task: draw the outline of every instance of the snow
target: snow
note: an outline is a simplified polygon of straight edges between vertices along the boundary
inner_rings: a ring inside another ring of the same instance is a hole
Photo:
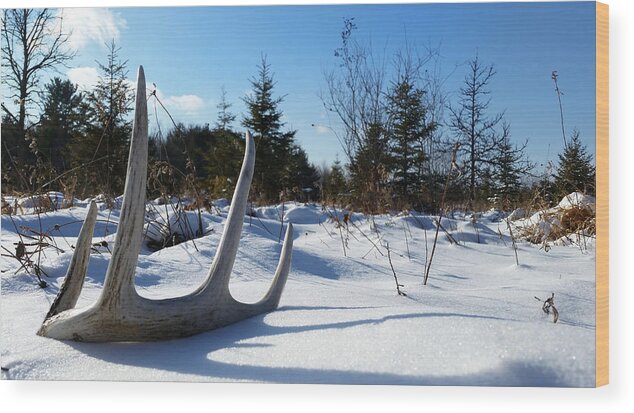
[[[161,244],[167,239],[176,236],[180,239],[185,240],[195,238],[197,233],[205,233],[212,228],[200,228],[199,223],[199,217],[197,211],[188,211],[184,209],[179,205],[173,206],[164,205],[155,208],[151,208],[146,211],[146,222],[144,226],[144,235],[146,238]]]
[[[596,204],[596,198],[579,192],[574,192],[565,196],[564,196],[558,205],[559,208],[562,209],[568,208],[576,206],[581,207],[590,207],[594,209]]]
[[[336,227],[346,211],[309,204],[285,203],[283,218],[295,226],[293,266],[278,310],[221,329],[178,340],[152,343],[82,343],[57,341],[35,335],[63,279],[88,203],[41,215],[41,230],[48,231],[64,254],[47,248],[41,262],[49,287],[43,289],[10,258],[2,257],[0,331],[2,378],[38,380],[107,380],[380,384],[531,386],[594,386],[595,370],[595,258],[592,245],[586,252],[574,246],[553,245],[547,252],[539,246],[518,240],[518,267],[507,227],[499,210],[472,217],[443,218],[442,224],[459,244],[452,244],[441,230],[427,286],[421,285],[426,259],[431,250],[434,234],[433,217],[408,214],[367,217],[354,212],[348,227]],[[145,246],[138,261],[136,284],[139,294],[155,299],[191,293],[205,278],[224,225],[228,204],[219,203],[219,212],[202,214],[206,236],[154,252]],[[236,299],[253,303],[263,296],[271,283],[281,248],[279,240],[281,205],[255,208],[255,217],[246,216],[230,289]],[[89,305],[98,297],[109,260],[119,211],[100,210],[93,242],[106,240],[110,246],[93,253],[78,307]],[[14,225],[40,229],[37,215],[2,216],[2,245],[11,251],[18,239]],[[546,299],[552,294],[561,319],[555,324],[535,298]],[[389,243],[394,269],[406,297],[397,295],[394,278],[384,246]]]
[[[508,220],[510,221],[514,221],[520,219],[522,219],[526,217],[526,212],[524,208],[516,208],[510,215],[509,213]]]

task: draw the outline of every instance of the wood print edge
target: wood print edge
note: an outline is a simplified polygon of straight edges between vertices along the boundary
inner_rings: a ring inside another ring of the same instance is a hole
[[[595,386],[599,387],[609,383],[609,72],[609,5],[596,2],[596,190],[597,198],[596,221],[596,354]]]

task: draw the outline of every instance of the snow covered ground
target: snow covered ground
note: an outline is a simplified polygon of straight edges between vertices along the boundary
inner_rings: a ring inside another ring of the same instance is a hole
[[[443,219],[443,225],[460,244],[452,244],[441,230],[427,287],[422,285],[426,258],[431,251],[435,229],[429,216],[377,216],[372,219],[355,213],[348,228],[339,229],[319,205],[285,204],[283,221],[296,225],[292,269],[278,310],[193,337],[157,343],[114,343],[100,344],[55,341],[35,335],[61,284],[87,207],[81,203],[76,207],[42,215],[41,232],[49,232],[63,254],[47,247],[41,261],[49,288],[39,289],[34,277],[25,273],[13,258],[1,257],[0,339],[2,379],[184,381],[237,382],[529,386],[593,386],[595,378],[595,257],[592,243],[585,252],[574,246],[552,246],[547,253],[537,245],[518,242],[518,267],[506,225],[497,213],[485,214],[474,224],[468,216]],[[227,205],[218,213],[203,213],[206,236],[154,252],[144,247],[138,263],[136,285],[140,294],[149,297],[173,297],[194,291],[206,275],[224,225]],[[263,296],[272,279],[281,247],[279,242],[281,206],[256,209],[257,217],[246,217],[231,285],[232,294],[241,301],[254,302]],[[105,246],[92,255],[87,278],[78,306],[92,303],[99,294],[110,255]],[[100,210],[94,242],[106,240],[111,249],[118,211]],[[18,239],[12,218],[2,215],[2,246],[14,252]],[[560,316],[556,325],[534,296],[546,299],[552,294]],[[37,215],[13,216],[14,224],[41,231]],[[385,245],[390,248],[393,266],[406,296],[398,296]]]

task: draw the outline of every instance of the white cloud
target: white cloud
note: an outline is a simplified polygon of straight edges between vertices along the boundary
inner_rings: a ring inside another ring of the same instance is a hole
[[[178,95],[169,96],[163,93],[161,89],[155,87],[152,81],[148,82],[148,94],[154,90],[156,91],[156,95],[161,102],[165,105],[167,109],[171,111],[173,110],[190,115],[197,114],[205,107],[205,103],[203,99],[196,95]]]
[[[58,14],[62,19],[62,23],[64,32],[70,33],[69,41],[68,45],[72,48],[78,50],[90,45],[96,45],[101,46],[113,40],[117,41],[119,39],[121,30],[126,27],[126,22],[122,17],[108,9],[104,8],[66,8],[58,10]]]
[[[333,133],[332,129],[326,126],[320,125],[316,125],[316,130],[318,134],[331,134]]]
[[[204,107],[204,103],[203,99],[198,96],[194,95],[183,95],[179,96],[170,96],[166,98],[164,102],[167,107],[173,107],[178,110],[182,111],[189,114],[195,113],[199,111]]]
[[[78,85],[79,89],[88,91],[93,89],[97,83],[99,78],[99,74],[97,68],[93,67],[80,67],[76,68],[72,68],[67,71],[67,76],[71,82]]]
[[[189,115],[199,114],[201,110],[205,108],[205,103],[203,99],[196,95],[181,95],[169,96],[164,94],[160,89],[156,88],[156,95],[168,110],[183,113]],[[71,82],[78,85],[80,90],[91,91],[97,83],[99,79],[99,70],[95,67],[80,67],[76,68],[72,68],[67,71],[67,76]],[[125,79],[125,83],[134,91],[136,88],[136,80]],[[147,92],[149,94],[155,89],[152,82],[147,82],[148,89]]]

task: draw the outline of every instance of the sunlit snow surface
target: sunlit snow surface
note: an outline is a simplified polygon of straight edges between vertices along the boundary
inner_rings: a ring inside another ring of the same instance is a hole
[[[498,222],[499,214],[485,214],[474,224],[470,218],[457,215],[442,222],[460,245],[452,245],[441,230],[427,287],[422,285],[426,256],[430,255],[435,231],[430,216],[376,216],[373,221],[360,214],[353,214],[354,225],[340,231],[329,218],[332,214],[341,217],[343,211],[326,212],[317,205],[285,204],[283,221],[295,223],[293,266],[278,310],[221,329],[182,339],[152,343],[90,343],[62,342],[35,335],[61,284],[87,207],[82,205],[42,215],[40,224],[36,215],[2,216],[2,246],[13,251],[18,240],[14,225],[50,232],[63,254],[48,248],[40,263],[48,275],[49,288],[39,289],[33,277],[20,270],[16,260],[3,256],[0,310],[2,379],[181,381],[441,385],[546,386],[594,386],[595,376],[595,257],[593,243],[583,246],[552,246],[549,251],[520,241],[517,267],[505,221]],[[203,213],[205,237],[154,252],[144,247],[138,262],[136,283],[140,295],[154,298],[179,296],[194,290],[205,278],[223,228],[227,205],[214,213]],[[247,302],[258,301],[270,285],[280,252],[280,206],[256,209],[257,217],[246,217],[230,289],[235,298]],[[102,246],[92,257],[79,307],[88,305],[98,297],[111,253]],[[100,210],[94,241],[108,240],[111,250],[119,212]],[[556,325],[534,297],[547,298],[553,293],[560,317]],[[397,294],[385,247],[388,242],[394,267],[406,297]],[[342,235],[347,246],[344,257]]]

